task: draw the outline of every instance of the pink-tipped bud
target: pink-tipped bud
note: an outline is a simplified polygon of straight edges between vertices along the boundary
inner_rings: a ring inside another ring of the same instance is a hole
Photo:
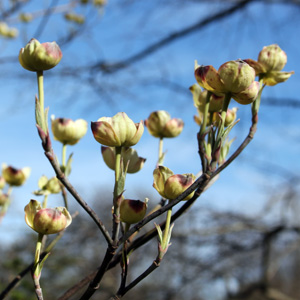
[[[120,218],[122,222],[124,222],[128,224],[132,224],[137,223],[143,219],[146,213],[147,207],[147,201],[143,202],[139,200],[124,199],[121,203],[120,208]]]
[[[59,47],[55,42],[51,42],[41,43],[37,40],[33,38],[29,42],[25,47],[20,50],[19,55],[19,61],[22,67],[30,71],[36,72],[41,71],[48,70],[56,66],[60,61],[62,57],[62,53]]]
[[[25,220],[28,226],[32,228],[35,231],[41,234],[54,234],[59,232],[65,229],[71,224],[72,220],[71,216],[65,207],[47,208],[42,208],[39,202],[35,200],[31,200],[27,206],[25,206]]]
[[[17,169],[11,166],[7,166],[6,164],[2,164],[2,175],[7,183],[12,186],[20,186],[25,183],[26,179],[29,177],[31,169],[28,167],[23,168],[21,169]]]

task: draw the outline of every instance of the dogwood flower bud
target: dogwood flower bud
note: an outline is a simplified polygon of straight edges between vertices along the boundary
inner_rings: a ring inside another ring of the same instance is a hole
[[[19,61],[22,67],[30,71],[36,72],[41,71],[48,70],[56,66],[60,61],[62,57],[62,53],[59,47],[55,42],[51,42],[41,43],[35,39],[31,39],[25,47],[20,50],[19,55]]]
[[[9,200],[9,196],[8,195],[4,193],[0,190],[0,207],[3,206],[5,206]]]
[[[141,170],[143,167],[146,160],[145,158],[139,157],[137,152],[135,149],[127,147],[122,147],[121,155],[123,159],[123,163],[126,167],[128,163],[127,173],[135,173]],[[116,155],[115,148],[113,147],[109,147],[101,146],[101,151],[103,159],[106,164],[110,169],[115,170],[115,163]]]
[[[112,117],[104,117],[100,118],[97,122],[91,122],[91,128],[95,139],[101,144],[111,147],[129,147],[135,145],[140,139],[143,133],[144,129],[143,122],[138,123],[134,123],[124,112],[121,112]]]
[[[123,199],[120,205],[120,220],[128,224],[132,224],[137,223],[143,219],[146,213],[147,207],[147,201],[143,202],[139,200]]]
[[[0,190],[2,190],[5,186],[6,182],[3,176],[0,176]]]
[[[153,186],[158,192],[161,196],[167,199],[172,200],[176,199],[179,195],[183,193],[190,185],[192,185],[195,180],[195,176],[192,174],[175,174],[171,170],[166,167],[162,166],[158,166],[153,173],[154,181]],[[184,200],[188,200],[193,196],[194,192],[190,193]]]
[[[145,120],[145,124],[150,134],[155,137],[164,138],[170,138],[178,136],[181,132],[183,128],[184,124],[182,120],[181,119],[173,118],[171,119],[170,115],[167,111],[161,110],[160,111],[156,111],[151,113],[147,120]]]
[[[41,234],[54,234],[59,232],[65,229],[71,224],[72,220],[71,216],[65,207],[47,208],[42,208],[40,203],[35,200],[30,200],[29,204],[25,206],[25,221],[29,227],[30,227],[35,231]]]
[[[255,78],[255,70],[248,64],[241,60],[237,60],[233,61],[229,61],[221,65],[218,71],[220,78],[224,85],[227,91],[231,93],[239,93],[245,90],[251,85]]]
[[[245,90],[237,94],[233,94],[232,96],[234,100],[241,104],[246,105],[251,103],[255,101],[259,92],[260,86],[259,82],[255,81],[253,81],[251,85]]]
[[[271,44],[273,45],[265,46],[260,52],[258,58],[258,62],[264,67],[265,71],[265,72],[274,71],[280,71],[283,69],[287,62],[287,56],[285,52],[277,45],[275,44]]]
[[[58,118],[54,119],[52,118],[51,122],[51,126],[54,137],[54,139],[60,142],[65,145],[73,145],[75,144],[86,134],[87,130],[87,123],[85,120],[81,119],[74,121],[70,119],[64,118]]]
[[[176,199],[179,195],[183,193],[186,189],[192,185],[195,180],[195,176],[192,174],[186,174],[180,175],[182,174],[178,174],[170,176],[167,180],[166,180],[164,188],[164,192],[166,196],[167,199],[172,200]],[[194,194],[194,191],[187,196],[182,200],[188,200],[192,198]]]
[[[21,186],[26,180],[29,177],[31,169],[28,167],[26,167],[21,169],[17,169],[11,166],[7,166],[6,164],[2,164],[2,175],[7,183],[12,186]]]

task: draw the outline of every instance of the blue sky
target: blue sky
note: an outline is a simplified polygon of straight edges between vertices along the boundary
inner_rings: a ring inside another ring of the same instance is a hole
[[[226,61],[239,58],[256,58],[263,46],[276,43],[288,54],[288,62],[284,70],[289,71],[294,70],[295,74],[285,83],[264,89],[263,97],[278,99],[285,98],[298,100],[299,68],[299,20],[292,17],[300,11],[298,7],[291,5],[266,5],[255,3],[239,14],[211,25],[163,48],[145,59],[134,64],[129,68],[110,75],[95,74],[94,79],[103,84],[104,93],[98,93],[83,80],[89,80],[85,75],[79,80],[71,76],[57,76],[55,72],[103,59],[114,61],[123,59],[176,30],[194,23],[202,16],[206,16],[222,8],[222,4],[198,4],[192,1],[183,6],[179,4],[163,5],[157,10],[152,1],[137,1],[127,6],[111,0],[101,13],[93,13],[88,22],[91,27],[88,32],[66,47],[62,46],[64,56],[58,67],[45,73],[45,100],[50,112],[58,117],[85,118],[89,123],[103,116],[111,116],[120,111],[125,111],[135,122],[147,118],[151,111],[162,109],[169,111],[173,117],[184,119],[185,127],[179,138],[166,140],[165,147],[168,152],[164,164],[176,173],[199,172],[200,162],[197,152],[196,134],[198,129],[192,118],[196,113],[188,87],[196,82],[193,74],[194,60],[201,64],[210,64],[217,68]],[[254,140],[241,156],[222,175],[212,188],[197,202],[224,210],[242,210],[253,214],[259,211],[268,196],[269,190],[273,190],[285,179],[273,168],[271,172],[262,171],[258,163],[266,161],[271,165],[277,165],[295,174],[299,174],[299,108],[269,106],[262,103],[258,131]],[[35,74],[22,69],[16,59],[14,63],[4,64],[0,84],[1,94],[0,127],[1,148],[0,161],[18,167],[30,166],[33,172],[24,187],[15,189],[13,193],[13,203],[1,225],[0,235],[5,235],[8,241],[19,234],[30,232],[24,222],[23,208],[33,196],[31,192],[37,188],[37,181],[41,175],[53,176],[53,172],[43,153],[35,127],[34,116],[34,96],[37,91]],[[87,203],[91,201],[96,189],[106,186],[113,188],[113,172],[105,167],[100,154],[100,146],[93,138],[89,129],[87,134],[78,145],[68,148],[68,153],[74,152],[74,163],[70,180],[86,198]],[[156,162],[158,142],[146,131],[136,148],[140,156],[147,158],[144,169],[136,175],[128,175],[126,197],[135,198],[139,187],[150,194],[150,200],[156,202],[159,198],[152,187],[152,172]],[[0,59],[10,56],[17,56],[20,49],[36,30],[39,20],[27,25],[26,32],[18,25],[22,38],[12,41],[0,40],[2,51]],[[60,16],[54,16],[49,21],[50,25],[39,38],[41,42],[57,40],[73,25],[63,26],[64,19]],[[247,135],[250,122],[250,107],[239,106],[238,116],[241,120],[231,136],[238,136],[233,148]],[[60,157],[61,146],[53,141],[56,154]],[[28,10],[36,8],[39,1],[33,1]],[[53,205],[61,205],[60,199],[53,199]],[[112,98],[113,104],[107,102]],[[82,8],[83,13],[88,8]]]

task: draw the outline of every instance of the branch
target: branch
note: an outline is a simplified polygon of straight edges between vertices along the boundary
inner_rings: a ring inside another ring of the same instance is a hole
[[[111,73],[116,72],[127,67],[132,64],[150,55],[173,42],[177,41],[177,40],[204,28],[206,26],[212,23],[220,20],[231,15],[247,6],[249,3],[255,0],[242,0],[236,4],[217,13],[209,16],[193,25],[187,27],[181,30],[173,32],[169,36],[165,37],[149,46],[145,48],[139,52],[121,61],[114,63],[107,63],[106,61],[102,61],[98,62],[91,67],[94,71],[99,69],[105,73]]]

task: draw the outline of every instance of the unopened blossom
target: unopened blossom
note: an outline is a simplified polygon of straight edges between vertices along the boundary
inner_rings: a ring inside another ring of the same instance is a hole
[[[143,121],[140,121],[140,123],[135,123],[123,112],[118,112],[115,116],[111,117],[103,117],[99,118],[97,122],[92,122],[91,127],[94,137],[100,144],[111,147],[129,147],[135,145],[140,139],[144,131]]]
[[[182,120],[177,118],[171,118],[169,113],[168,112],[163,110],[159,110],[159,111],[152,112],[149,116],[147,120],[145,120],[145,124],[150,134],[155,137],[164,138],[170,138],[178,136],[182,131],[183,129],[184,124]]]
[[[34,200],[30,200],[29,204],[25,206],[25,223],[35,231],[41,234],[54,234],[59,232],[65,229],[71,224],[72,220],[71,216],[65,207],[47,208],[42,208],[40,202]]]
[[[29,167],[25,167],[21,169],[17,169],[11,166],[7,166],[6,164],[2,164],[2,175],[6,182],[8,184],[12,186],[21,186],[26,180],[29,177],[31,170]]]
[[[126,223],[128,224],[132,224],[137,223],[143,219],[146,214],[147,206],[147,201],[143,202],[139,200],[125,199],[121,201],[120,208],[120,217],[121,221]]]
[[[57,118],[51,120],[51,127],[54,137],[54,139],[60,142],[65,145],[73,145],[75,144],[86,134],[87,130],[87,123],[85,120],[81,119],[74,121],[70,119],[66,118]]]
[[[59,47],[55,42],[51,42],[41,43],[37,40],[33,38],[29,42],[25,47],[20,49],[19,56],[19,61],[22,67],[30,71],[36,72],[41,71],[48,70],[56,66],[60,61],[62,57],[62,53]]]

